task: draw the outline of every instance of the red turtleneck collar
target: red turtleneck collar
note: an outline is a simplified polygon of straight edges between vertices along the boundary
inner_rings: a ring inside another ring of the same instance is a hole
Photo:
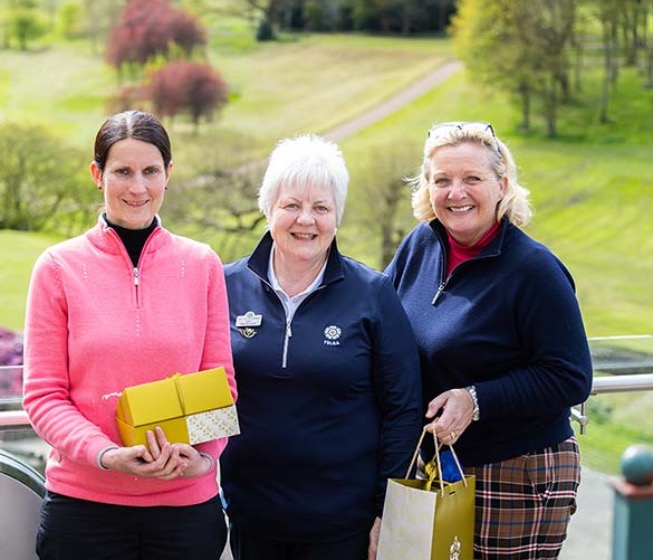
[[[455,268],[463,262],[475,257],[493,240],[500,230],[500,223],[495,223],[483,236],[477,243],[469,246],[464,246],[458,243],[447,230],[447,235],[449,246],[448,257],[447,278]]]

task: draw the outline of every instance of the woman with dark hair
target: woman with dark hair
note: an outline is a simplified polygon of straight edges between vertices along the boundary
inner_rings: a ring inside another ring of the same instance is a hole
[[[216,479],[216,464],[227,440],[219,439],[193,446],[169,442],[160,427],[148,434],[148,445],[122,446],[115,418],[117,399],[125,387],[159,380],[176,372],[189,373],[224,365],[234,400],[236,395],[230,346],[227,301],[222,265],[216,253],[206,245],[172,234],[162,227],[158,217],[172,168],[170,141],[163,125],[149,113],[130,111],[110,117],[99,130],[90,171],[96,185],[104,196],[104,208],[95,227],[78,237],[48,248],[37,260],[30,283],[26,321],[24,406],[36,431],[51,447],[46,469],[46,492],[35,549],[41,559],[63,560],[120,558],[124,560],[218,560],[226,542],[226,527]]]

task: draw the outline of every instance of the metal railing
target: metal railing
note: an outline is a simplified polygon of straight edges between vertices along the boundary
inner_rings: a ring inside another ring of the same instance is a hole
[[[649,374],[644,374],[628,375],[616,377],[598,377],[594,379],[592,390],[592,395],[596,395],[610,393],[636,391],[649,391],[653,390],[653,373]],[[4,428],[12,428],[29,427],[30,425],[26,412],[23,410],[10,410],[8,411],[0,411],[0,431]],[[586,403],[582,403],[579,407],[572,409],[572,418],[580,424],[581,428],[581,433],[585,433],[586,427],[589,423],[590,419],[586,414]],[[11,399],[11,402],[16,402],[20,403],[20,399]],[[5,403],[9,401],[1,401]]]
[[[591,394],[596,395],[611,393],[646,391],[653,391],[653,373],[648,374],[638,374],[604,377],[594,377]],[[580,424],[580,434],[586,433],[586,427],[590,423],[590,419],[586,413],[587,401],[572,409],[572,419]]]
[[[5,410],[0,410],[0,431],[4,428],[14,428],[29,427],[30,425],[26,412],[22,408],[22,398],[15,396],[5,398],[0,398],[0,404]],[[17,366],[0,366],[0,377],[4,371],[10,369],[15,370]]]
[[[653,335],[633,335],[628,336],[593,337],[589,339],[595,372],[610,374],[606,376],[597,375],[594,377],[591,395],[611,393],[653,391]],[[20,397],[14,396],[10,398],[0,398],[0,404],[4,410],[0,410],[0,431],[7,428],[25,428],[30,426],[27,414],[22,409]],[[584,431],[590,420],[586,413],[587,401],[572,409],[572,419],[580,424],[581,435]],[[0,366],[0,377],[6,371],[12,370],[13,373],[20,370],[22,366]]]
[[[653,391],[653,373],[602,377],[594,377],[591,395],[597,395],[611,393],[645,391]],[[18,428],[31,426],[25,411],[16,409],[21,405],[21,398],[11,398],[0,400],[0,404],[8,405],[12,410],[0,411],[0,431],[5,428]],[[583,403],[572,409],[572,418],[581,425],[581,433],[585,433],[586,426],[590,423],[590,419],[586,414],[587,403]],[[1,374],[2,366],[0,367]]]
[[[591,391],[591,395],[614,393],[649,391],[653,390],[653,335],[634,335],[626,336],[593,337],[589,339],[592,355],[592,360],[595,373]],[[584,435],[590,419],[586,413],[588,401],[572,408],[572,419],[580,423],[580,433]],[[609,374],[604,376],[600,374]]]
[[[27,414],[24,410],[18,410],[14,411],[0,411],[0,430],[4,428],[13,428],[28,427],[31,425],[28,419]]]

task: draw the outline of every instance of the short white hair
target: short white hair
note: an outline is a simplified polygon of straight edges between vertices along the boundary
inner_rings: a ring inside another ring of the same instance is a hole
[[[259,208],[269,221],[272,209],[278,198],[281,185],[298,186],[309,185],[319,187],[329,187],[333,191],[336,209],[336,224],[340,225],[343,215],[349,180],[349,175],[341,149],[334,143],[314,134],[303,134],[295,137],[281,140],[271,154],[268,166],[262,181],[258,198]]]

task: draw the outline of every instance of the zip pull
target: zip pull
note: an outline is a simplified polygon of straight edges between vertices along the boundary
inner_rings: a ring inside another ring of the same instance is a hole
[[[285,333],[283,350],[282,359],[282,368],[287,368],[287,358],[288,352],[289,340],[292,336],[291,319],[287,317],[286,320],[286,333]]]
[[[435,305],[436,302],[443,290],[446,284],[446,282],[442,282],[439,286],[437,291],[432,301],[432,305]]]
[[[134,281],[134,285],[137,286],[140,284],[139,277],[139,272],[137,267],[134,267],[133,270]]]

